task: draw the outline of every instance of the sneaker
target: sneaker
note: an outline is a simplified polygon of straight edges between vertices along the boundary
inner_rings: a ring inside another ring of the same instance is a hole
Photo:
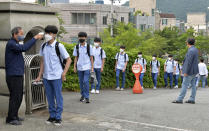
[[[98,94],[101,92],[98,90],[97,89],[95,93]]]
[[[92,88],[91,93],[94,94],[96,93],[94,88],[93,90]]]
[[[22,125],[22,122],[17,120],[10,120],[12,121],[7,121],[6,124],[15,125],[15,126]]]
[[[156,88],[158,87],[153,87],[154,90],[158,89]]]
[[[61,126],[62,124],[61,125],[62,121],[61,119],[56,119],[54,123],[55,126]]]
[[[84,97],[82,96],[81,95],[80,101],[83,102],[85,101]]]
[[[120,87],[117,87],[116,90],[119,91],[120,89]]]
[[[24,118],[22,118],[18,117],[17,120],[20,121],[24,121]]]
[[[178,89],[178,86],[173,87],[176,89]]]
[[[119,89],[122,91],[124,91],[124,88]]]
[[[142,88],[143,89],[144,89],[143,85]]]
[[[89,98],[84,99],[86,100],[86,103],[90,103]]]
[[[56,119],[54,118],[50,118],[46,121],[44,122],[49,125],[50,124],[54,123]]]

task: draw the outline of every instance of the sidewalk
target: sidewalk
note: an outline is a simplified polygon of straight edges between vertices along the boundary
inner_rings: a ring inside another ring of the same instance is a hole
[[[97,94],[91,95],[91,104],[79,103],[80,94],[72,92],[63,92],[64,100],[63,127],[56,127],[52,125],[47,125],[43,122],[48,118],[48,113],[46,109],[35,111],[32,115],[26,116],[26,119],[22,126],[18,126],[18,127],[6,125],[4,121],[6,118],[0,118],[0,131],[185,131],[189,130],[202,131],[207,131],[209,128],[209,88],[204,89],[198,89],[197,93],[197,97],[196,104],[194,105],[183,103],[185,104],[172,104],[171,101],[175,99],[178,95],[181,89],[161,89],[155,90],[149,89],[145,89],[144,94],[132,94],[131,90],[120,91],[108,90],[101,91],[101,94]],[[188,90],[187,99],[190,94],[190,90]]]

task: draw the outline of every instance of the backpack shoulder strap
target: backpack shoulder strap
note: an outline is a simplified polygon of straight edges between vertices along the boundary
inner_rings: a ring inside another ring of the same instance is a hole
[[[100,51],[101,59],[103,59],[103,51],[102,47]]]
[[[59,47],[59,42],[56,42],[55,46],[55,50],[58,57],[61,65],[64,70],[65,66],[61,58]]]
[[[87,44],[87,53],[90,58],[90,44]]]
[[[126,60],[127,54],[125,52],[124,57],[124,62],[126,62]]]
[[[46,45],[46,44],[45,42],[42,46],[42,53],[44,49],[44,48]]]
[[[117,62],[119,58],[119,53],[117,53]]]
[[[77,57],[79,57],[79,44],[76,45]]]
[[[142,57],[143,61],[143,66],[145,62],[145,61],[144,57],[143,59]]]

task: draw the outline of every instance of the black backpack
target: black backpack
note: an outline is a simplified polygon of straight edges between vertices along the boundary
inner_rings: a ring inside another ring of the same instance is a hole
[[[172,64],[174,68],[174,60],[172,60]],[[167,61],[166,59],[166,67],[167,65],[168,59]]]
[[[125,52],[124,57],[124,62],[126,62],[126,60],[127,54]],[[119,58],[119,53],[117,53],[117,62]]]
[[[157,59],[157,67],[159,67],[159,61]],[[150,67],[152,67],[152,60],[150,63]]]
[[[90,59],[90,46],[91,45],[87,44],[87,53]],[[79,44],[76,45],[77,56],[79,59]]]
[[[63,62],[60,55],[59,44],[59,42],[56,42],[55,46],[55,50],[58,57],[61,65],[64,70],[66,63],[66,59],[63,59]],[[43,50],[46,45],[46,44],[45,42],[42,46],[42,53],[43,51]]]

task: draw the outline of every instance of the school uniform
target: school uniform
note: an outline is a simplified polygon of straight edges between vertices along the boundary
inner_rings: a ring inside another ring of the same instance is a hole
[[[93,56],[93,49],[91,45],[88,45],[90,46],[89,49],[89,55],[87,50],[88,46],[87,44],[86,42],[84,46],[83,47],[80,43],[78,46],[79,47],[78,49],[79,53],[78,55],[76,46],[74,47],[73,56],[78,56],[77,65],[77,70],[79,79],[80,87],[81,92],[80,92],[82,97],[88,99],[89,99],[89,83],[90,71],[92,66],[91,63],[90,56]]]
[[[176,71],[174,75],[173,74],[175,86],[177,89],[178,85],[178,82],[180,74],[180,72],[181,68],[179,63],[175,62]]]
[[[208,70],[206,64],[204,63],[199,63],[198,66],[199,71],[199,75],[196,83],[196,87],[198,87],[200,80],[202,81],[202,88],[205,88],[207,78],[208,74]]]
[[[145,68],[147,63],[145,59],[143,58],[137,58],[135,61],[135,63],[137,63],[141,65],[142,67],[142,71],[139,77],[140,83],[143,88],[143,78],[146,71]]]
[[[154,86],[155,89],[157,86],[157,79],[159,71],[160,63],[158,60],[153,60],[155,61],[151,61],[150,64],[152,74],[152,78]]]
[[[63,69],[61,64],[59,58],[56,53],[55,46],[57,41],[56,40],[51,44],[46,43],[46,44],[43,49],[43,44],[41,47],[40,52],[40,56],[44,57],[43,58],[44,69],[43,76],[43,82],[45,89],[48,102],[50,117],[50,118],[54,118],[58,120],[61,120],[62,118],[63,106],[62,87],[62,80],[61,76],[63,72]],[[59,44],[60,55],[61,59],[66,59],[70,57],[64,46],[65,45]],[[55,101],[56,99],[56,103]]]
[[[168,83],[167,79],[169,76],[170,84],[170,88],[174,87],[173,86],[173,75],[175,64],[174,60],[166,60],[165,64],[166,68],[166,70],[164,74],[164,77],[165,87],[169,86],[168,85]]]
[[[96,48],[97,47],[93,47],[94,64],[94,71],[96,75],[97,82],[98,82],[96,86],[96,90],[100,90],[101,80],[101,71],[103,58],[104,60],[106,57],[105,51],[100,47]],[[95,89],[95,84],[93,83],[92,82],[91,89]]]
[[[128,54],[124,53],[117,53],[115,57],[116,61],[117,59],[116,72],[116,86],[118,89],[119,85],[119,78],[121,71],[122,73],[122,84],[121,88],[124,89],[125,85],[125,73],[126,71],[123,72],[123,70],[125,67],[125,63],[129,61]]]

